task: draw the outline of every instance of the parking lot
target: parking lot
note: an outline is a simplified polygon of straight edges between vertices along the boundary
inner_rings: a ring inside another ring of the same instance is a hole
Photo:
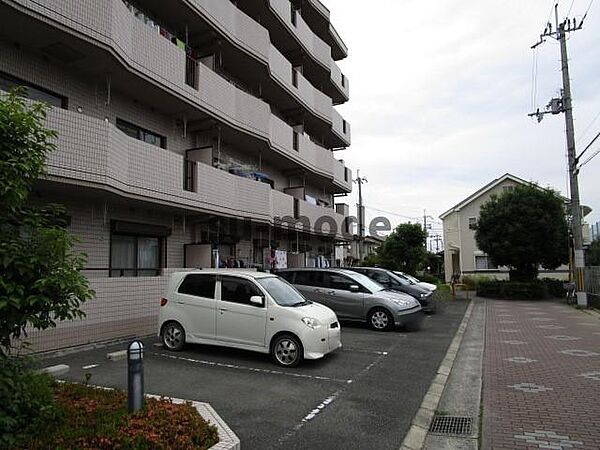
[[[146,339],[145,370],[145,392],[210,403],[238,436],[244,449],[322,448],[335,449],[398,449],[450,343],[467,307],[465,300],[441,304],[438,313],[427,317],[420,331],[406,333],[401,330],[386,333],[376,332],[357,324],[342,324],[343,349],[317,361],[306,361],[295,369],[282,369],[272,363],[268,355],[215,347],[188,345],[182,352],[170,353],[155,345],[159,339]],[[83,382],[86,372],[91,374],[90,384],[126,389],[127,382],[126,361],[108,361],[105,353],[125,348],[121,344],[44,360],[44,365],[69,364],[72,370],[62,378]]]

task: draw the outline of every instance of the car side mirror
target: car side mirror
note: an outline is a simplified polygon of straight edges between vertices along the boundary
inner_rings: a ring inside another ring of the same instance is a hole
[[[264,298],[261,296],[251,296],[250,298],[250,302],[252,305],[259,306],[264,306]]]
[[[360,286],[358,285],[352,284],[354,285],[350,285],[349,288],[350,292],[359,292],[360,290]]]

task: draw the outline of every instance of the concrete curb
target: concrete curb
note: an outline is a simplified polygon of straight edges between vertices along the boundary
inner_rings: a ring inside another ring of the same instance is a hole
[[[424,446],[426,437],[435,414],[436,409],[439,403],[453,365],[457,355],[470,318],[473,310],[475,300],[471,300],[466,312],[450,345],[444,358],[441,363],[430,387],[422,402],[420,407],[413,419],[411,426],[401,445],[400,450],[421,450]]]
[[[106,358],[109,360],[114,361],[118,361],[123,360],[127,358],[127,350],[119,350],[121,351],[110,352],[106,354]]]
[[[50,375],[54,377],[56,377],[67,373],[70,371],[70,367],[68,365],[62,364],[58,364],[60,365],[51,366],[40,369],[39,370],[40,373],[42,373]]]
[[[156,395],[149,394],[145,396],[160,399],[169,398],[173,403],[178,404],[189,402],[196,408],[201,417],[212,424],[217,427],[219,436],[219,443],[209,448],[209,450],[240,450],[241,447],[240,440],[213,408],[210,404],[206,403],[175,398],[157,396]]]

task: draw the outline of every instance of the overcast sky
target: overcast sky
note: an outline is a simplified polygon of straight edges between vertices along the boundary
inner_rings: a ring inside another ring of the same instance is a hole
[[[364,193],[368,217],[381,214],[376,209],[395,213],[394,222],[405,221],[404,217],[423,217],[423,209],[437,220],[439,215],[484,185],[507,172],[554,188],[568,196],[564,115],[547,115],[540,124],[526,115],[532,111],[533,52],[529,47],[537,41],[548,19],[554,22],[553,1],[545,0],[468,1],[440,0],[425,2],[418,0],[322,0],[330,8],[333,23],[349,48],[350,57],[338,63],[350,81],[351,101],[338,108],[352,126],[352,148],[337,153],[355,172],[358,168],[368,180]],[[600,130],[600,2],[592,5],[583,30],[573,33],[568,41],[576,135],[579,152]],[[558,96],[561,86],[559,44],[549,39],[537,52],[537,107],[544,108],[550,98]],[[587,219],[594,222],[600,220],[600,159],[600,154],[580,171],[581,202],[595,210]],[[559,5],[560,17],[564,18],[573,2],[570,17],[581,18],[591,0],[564,0]],[[600,140],[587,154],[600,148]],[[356,204],[355,193],[348,203]]]

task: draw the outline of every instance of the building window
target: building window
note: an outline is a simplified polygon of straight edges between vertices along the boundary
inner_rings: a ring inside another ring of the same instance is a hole
[[[111,256],[110,277],[117,277],[160,276],[162,238],[149,236],[138,236],[111,234]]]
[[[343,120],[342,125],[344,135],[345,134],[347,133],[347,124],[346,120]]]
[[[468,223],[469,229],[474,230],[478,229],[477,228],[477,217],[469,217],[468,219]]]
[[[510,185],[506,186],[503,186],[502,189],[503,193],[510,192],[512,192],[514,190],[514,186]]]
[[[298,71],[296,68],[292,68],[292,83],[294,87],[298,87]]]
[[[345,168],[344,173],[344,178],[345,182],[348,182],[349,180],[349,169],[347,168]]]
[[[26,88],[26,96],[32,100],[46,103],[54,107],[65,109],[67,109],[68,105],[67,98],[53,92],[7,74],[0,72],[0,91],[8,92],[17,87],[22,86]]]
[[[341,83],[342,87],[346,87],[346,78],[344,74],[342,74],[341,77]]]
[[[298,151],[299,151],[299,133],[295,131],[293,133],[293,150]]]
[[[494,264],[493,263],[490,257],[486,255],[476,255],[475,258],[475,269],[478,270],[496,270],[498,267]]]
[[[166,149],[166,137],[160,135],[151,131],[142,128],[138,126],[118,118],[117,119],[116,124],[118,128],[128,136],[133,138],[147,143],[153,145]]]

